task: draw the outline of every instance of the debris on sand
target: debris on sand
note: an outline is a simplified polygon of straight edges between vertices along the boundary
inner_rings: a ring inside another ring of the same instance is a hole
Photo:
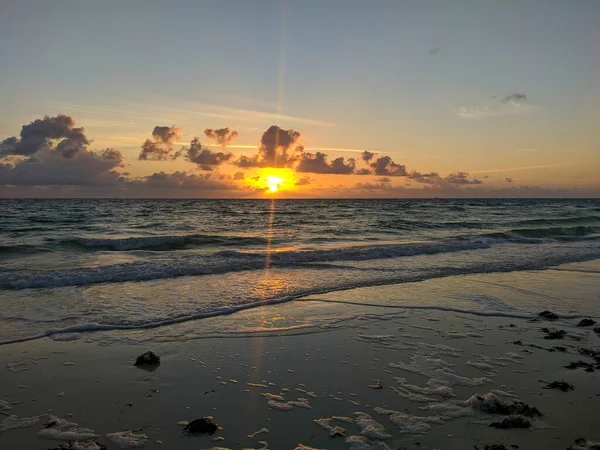
[[[565,392],[572,390],[574,390],[574,385],[570,384],[563,380],[564,381],[556,381],[549,383],[545,384],[547,385],[542,388],[547,389],[557,389],[562,391]]]
[[[493,443],[491,444],[485,444],[484,449],[485,450],[508,450],[506,446],[502,444]]]
[[[383,389],[384,386],[380,380],[376,380],[376,382],[377,383],[368,385],[368,387],[376,390]]]
[[[194,434],[208,434],[212,435],[218,430],[218,426],[213,420],[213,416],[206,416],[189,422],[183,429],[183,431]]]
[[[591,364],[587,362],[580,360],[575,362],[570,362],[569,364],[564,367],[571,370],[573,370],[579,368],[583,368],[587,372],[594,372],[594,366]]]
[[[541,318],[552,321],[557,320],[558,320],[559,316],[557,314],[547,310],[541,312],[537,315]]]
[[[158,366],[161,362],[160,357],[153,352],[149,351],[137,357],[136,361],[133,366]]]
[[[484,445],[483,450],[508,450],[504,444],[485,444],[485,447]],[[479,447],[475,446],[475,450],[479,450]]]
[[[592,348],[588,348],[580,347],[582,348],[578,348],[578,353],[584,356],[586,356],[594,359],[596,363],[597,363],[596,368],[600,369],[600,350],[597,350]]]
[[[70,441],[66,444],[61,444],[60,443],[58,447],[54,447],[48,450],[107,450],[106,446],[96,441],[90,440],[86,441]]]
[[[527,418],[522,415],[510,415],[502,420],[501,422],[493,422],[488,426],[495,428],[503,429],[520,428],[531,428],[531,421]]]
[[[596,334],[600,335],[600,325],[599,327],[595,327],[593,330]]]
[[[251,434],[248,434],[247,437],[252,438],[254,438],[256,435],[264,433],[269,433],[269,430],[266,428],[261,428],[261,429]]]
[[[579,439],[575,439],[575,445],[571,446],[568,447],[567,450],[600,450],[600,443],[591,442],[584,438],[577,438]]]
[[[580,321],[577,325],[579,327],[586,327],[594,325],[596,323],[594,320],[587,318],[585,318],[581,320]]]
[[[547,340],[553,340],[562,339],[567,335],[566,331],[562,330],[550,330],[547,328],[543,328],[540,330],[547,334],[543,337],[543,338]]]
[[[119,448],[126,449],[138,448],[143,446],[149,438],[144,434],[135,434],[128,430],[128,431],[117,432],[113,433],[106,434],[106,438],[108,439]]]
[[[542,416],[542,413],[535,407],[533,407],[521,401],[511,400],[505,402],[492,393],[488,393],[484,395],[475,394],[467,400],[467,404],[473,408],[489,414],[512,415],[520,415],[529,417]]]
[[[326,450],[324,449],[319,449],[308,446],[306,446],[302,444],[298,444],[294,450]]]

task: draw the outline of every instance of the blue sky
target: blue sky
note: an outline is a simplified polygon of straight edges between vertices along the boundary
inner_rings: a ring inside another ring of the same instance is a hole
[[[523,184],[552,188],[597,188],[599,157],[600,1],[336,1],[330,0],[168,1],[18,1],[4,1],[0,7],[0,139],[18,135],[22,126],[47,114],[71,114],[93,141],[92,147],[115,147],[122,151],[131,174],[142,177],[157,171],[195,170],[186,161],[146,162],[136,160],[140,146],[157,124],[182,127],[182,145],[206,128],[231,127],[241,133],[230,150],[237,155],[251,151],[270,124],[299,130],[307,150],[327,149],[329,158],[356,156],[358,151],[369,150],[384,154],[414,170],[445,174],[461,171],[490,176],[486,189],[512,176]],[[503,103],[499,100],[514,93],[527,95],[524,101]],[[357,181],[351,177],[338,182],[343,185]]]

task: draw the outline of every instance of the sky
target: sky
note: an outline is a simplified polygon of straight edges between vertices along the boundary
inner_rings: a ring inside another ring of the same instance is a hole
[[[228,0],[130,1],[4,0],[0,1],[0,197],[462,197],[600,197],[600,2],[593,0],[459,0],[449,1],[355,0]]]

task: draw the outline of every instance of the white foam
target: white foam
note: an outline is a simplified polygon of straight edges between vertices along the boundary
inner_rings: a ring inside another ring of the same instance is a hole
[[[363,436],[358,436],[354,435],[356,436],[351,436],[346,439],[346,443],[354,450],[392,450],[385,442],[379,441],[373,441]]]
[[[98,436],[93,430],[85,428],[78,428],[78,423],[70,422],[52,415],[48,415],[48,420],[42,429],[38,433],[39,436],[47,439],[73,441],[83,441],[97,438]]]
[[[13,429],[23,428],[32,426],[38,423],[41,416],[39,416],[20,418],[15,415],[10,415],[2,420],[0,423],[0,433]]]
[[[431,423],[438,424],[442,424],[443,422],[442,418],[438,416],[432,416],[428,417],[416,416],[397,411],[376,407],[374,412],[384,415],[389,415],[391,420],[398,428],[400,433],[405,434],[426,434],[431,428]]]
[[[135,434],[130,431],[122,431],[118,432],[106,434],[106,438],[118,447],[124,449],[138,448],[143,446],[149,438],[144,434]]]
[[[356,417],[355,421],[356,425],[360,428],[360,432],[361,436],[371,440],[375,440],[379,441],[391,439],[393,437],[385,431],[385,427],[381,424],[376,421],[369,415],[365,413],[361,412],[355,412],[354,414]]]

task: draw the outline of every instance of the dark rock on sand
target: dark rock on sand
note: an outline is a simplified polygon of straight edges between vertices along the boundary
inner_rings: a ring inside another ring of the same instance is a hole
[[[553,349],[560,352],[566,352],[567,349],[565,347],[559,346],[554,346]]]
[[[545,389],[557,389],[566,392],[574,389],[574,386],[570,384],[563,380],[564,381],[556,381],[549,383],[548,382],[544,388]]]
[[[587,372],[594,372],[594,366],[591,364],[587,362],[580,360],[575,362],[570,362],[565,368],[573,370],[579,368],[583,368]]]
[[[522,428],[531,428],[531,421],[527,418],[522,415],[512,415],[505,418],[500,422],[493,422],[488,426],[495,428],[503,429]]]
[[[57,447],[50,448],[49,450],[66,450],[81,449],[83,448],[93,450],[106,450],[107,447],[100,443],[96,441],[68,441],[68,444],[61,444]]]
[[[484,449],[485,450],[508,450],[506,446],[502,444],[493,443],[491,444],[485,444]]]
[[[547,310],[541,312],[537,315],[540,317],[547,320],[556,320],[560,317],[557,314]]]
[[[596,323],[594,320],[587,318],[583,319],[576,325],[579,327],[586,327],[594,325]]]
[[[544,339],[551,340],[563,339],[567,334],[566,331],[562,330],[550,330],[546,328],[542,328],[541,330],[547,334],[544,337]]]
[[[600,336],[600,327],[595,327],[593,330],[594,332]]]
[[[160,365],[161,361],[160,362],[160,357],[153,352],[149,351],[139,356],[138,356],[134,365],[137,366],[156,366]]]
[[[575,439],[575,446],[570,446],[565,450],[600,450],[600,444],[587,441],[587,439],[583,438],[577,438],[579,439]]]
[[[521,401],[515,400],[504,401],[493,394],[489,393],[483,396],[475,394],[468,401],[473,407],[489,414],[498,414],[507,416],[512,415],[520,415],[529,417],[542,416],[542,413],[535,407],[529,405]]]
[[[213,434],[218,430],[218,426],[213,420],[212,416],[207,416],[199,419],[194,420],[184,427],[183,431],[190,433],[198,434]]]

